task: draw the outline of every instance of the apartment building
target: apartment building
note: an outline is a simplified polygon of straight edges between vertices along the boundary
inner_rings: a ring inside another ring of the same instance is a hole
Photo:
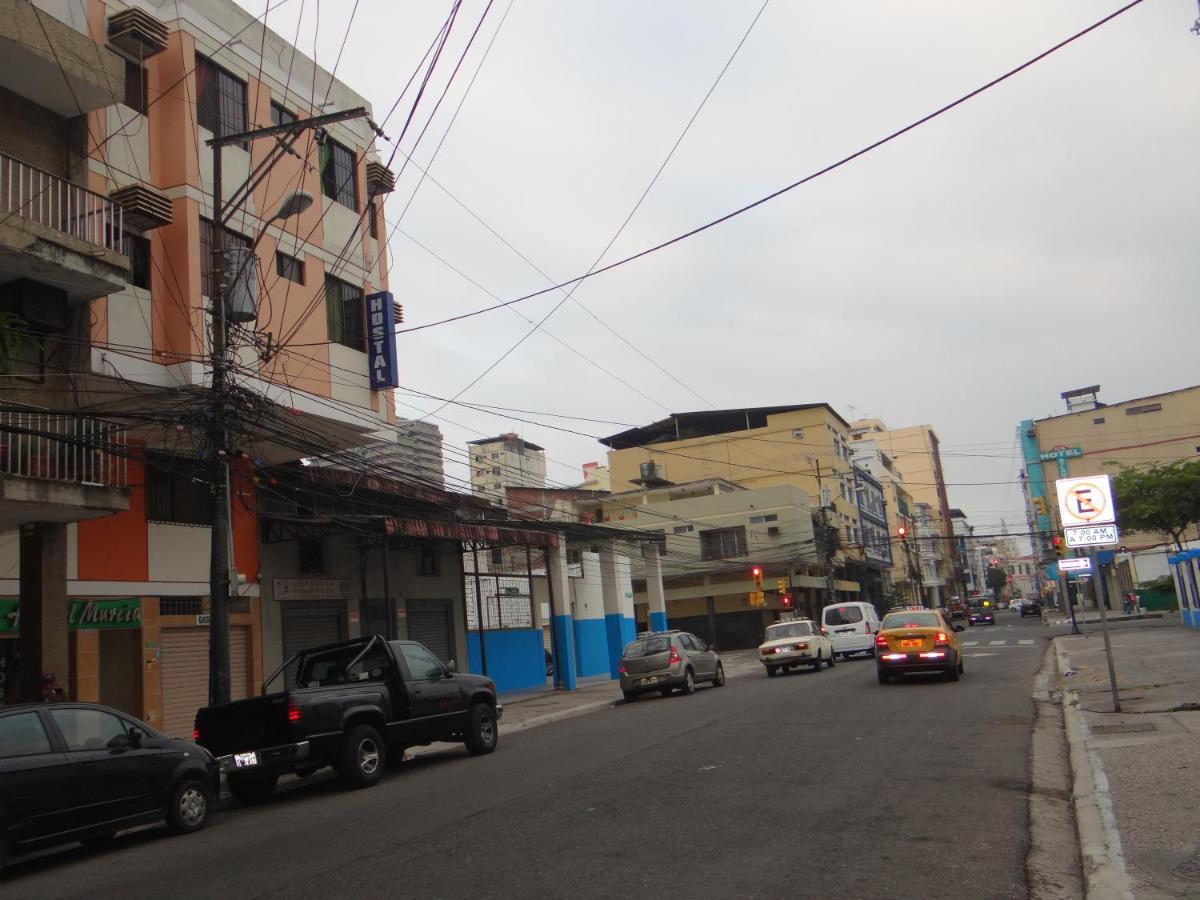
[[[53,670],[75,698],[107,701],[171,732],[188,733],[192,713],[207,697],[210,532],[216,503],[229,503],[235,595],[231,604],[232,695],[245,697],[262,679],[262,605],[287,603],[260,581],[257,500],[274,490],[268,467],[307,455],[334,452],[395,434],[390,372],[374,377],[384,340],[368,343],[369,331],[388,332],[397,314],[389,296],[381,206],[393,178],[375,157],[368,103],[230,0],[146,0],[140,4],[1,0],[0,31],[8,56],[0,94],[7,125],[0,133],[0,324],[19,350],[0,392],[0,460],[4,481],[0,517],[0,596],[16,607],[15,628],[0,632],[0,654],[10,671],[21,652],[11,696],[25,694],[41,672]],[[204,423],[211,403],[210,328],[215,272],[221,272],[228,320],[229,446],[212,448]],[[274,125],[284,129],[273,138],[232,142],[221,151],[222,208],[214,212],[214,153],[207,142]],[[229,499],[215,497],[208,484],[215,452],[230,461]],[[361,111],[313,131],[295,122],[344,110]],[[214,269],[214,219],[226,251],[220,269]],[[277,136],[294,151],[276,159]]]
[[[497,436],[468,442],[471,488],[474,495],[486,498],[499,507],[507,503],[505,491],[506,487],[526,487],[539,488],[545,486],[546,465],[544,448],[526,440],[514,433],[508,433]]]
[[[855,468],[866,472],[879,484],[884,497],[884,506],[890,557],[890,573],[884,588],[885,596],[896,602],[919,603],[919,592],[917,588],[917,572],[906,537],[914,533],[915,505],[912,496],[905,486],[903,476],[892,458],[881,450],[876,442],[867,437],[850,443],[850,456]]]

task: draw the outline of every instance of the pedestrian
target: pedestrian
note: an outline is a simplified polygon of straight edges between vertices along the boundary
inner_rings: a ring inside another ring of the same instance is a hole
[[[65,693],[57,681],[56,675],[52,673],[47,673],[42,675],[39,686],[31,702],[61,702],[65,700]]]

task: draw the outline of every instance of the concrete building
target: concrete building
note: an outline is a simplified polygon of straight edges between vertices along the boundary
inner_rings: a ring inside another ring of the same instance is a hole
[[[886,608],[885,598],[891,593],[891,571],[894,563],[888,522],[887,493],[882,482],[875,478],[866,467],[857,464],[853,466],[855,482],[855,495],[860,517],[856,545],[851,549],[857,549],[862,571],[859,579],[863,596],[868,597],[879,607]]]
[[[608,467],[593,461],[582,465],[584,480],[576,487],[580,489],[607,492],[611,491],[611,480]]]
[[[915,504],[914,527],[916,552],[920,575],[920,588],[923,605],[933,608],[945,606],[947,601],[946,586],[945,541],[935,513],[930,505],[924,502]]]
[[[498,436],[468,442],[471,488],[474,495],[486,498],[496,505],[504,506],[506,502],[506,487],[528,487],[539,488],[545,486],[546,468],[544,448],[523,439],[515,433],[507,433]]]
[[[444,486],[444,463],[442,434],[438,426],[430,422],[402,420],[396,422],[394,441],[375,442],[353,451],[357,463],[363,463],[383,477],[405,478],[426,486],[440,488]]]
[[[916,565],[907,540],[900,534],[910,535],[914,533],[914,501],[904,484],[903,476],[890,456],[883,452],[874,440],[864,438],[850,444],[851,459],[855,467],[868,473],[878,482],[883,493],[888,537],[890,543],[891,569],[885,596],[892,603],[919,603]]]
[[[1200,442],[1195,424],[1200,421],[1200,385],[1112,403],[1101,402],[1099,384],[1061,393],[1067,411],[1059,415],[1021,421],[1019,433],[1025,468],[1023,481],[1035,531],[1034,553],[1043,564],[1043,573],[1050,581],[1059,581],[1053,537],[1062,533],[1055,483],[1058,478],[1100,474],[1117,475],[1123,466],[1143,467],[1194,459]],[[1103,567],[1111,605],[1120,603],[1121,596],[1137,590],[1137,585],[1173,572],[1171,558],[1200,545],[1200,535],[1186,534],[1182,548],[1174,547],[1166,535],[1141,533],[1121,529],[1118,553]],[[1193,590],[1188,577],[1179,596],[1187,619],[1200,609],[1200,591]]]
[[[0,417],[0,592],[20,630],[0,629],[0,656],[9,675],[21,650],[10,697],[26,695],[42,671],[53,671],[74,698],[106,701],[172,733],[189,734],[194,710],[207,699],[210,531],[216,502],[208,479],[212,457],[204,425],[212,374],[208,361],[214,270],[213,156],[207,140],[369,104],[230,0],[144,0],[138,3],[2,0],[0,28],[6,55],[0,101],[7,122],[0,137],[0,305],[14,379],[4,379]],[[276,139],[232,143],[222,151],[221,186],[225,203],[226,311],[237,322],[225,361],[238,390],[231,446],[222,448],[231,466],[232,564],[239,576],[231,607],[232,696],[255,692],[263,674],[262,623],[287,601],[260,583],[257,499],[272,492],[268,467],[307,455],[333,453],[394,434],[393,392],[370,378],[368,330],[391,327],[381,201],[393,179],[375,157],[369,119],[363,115],[297,133],[290,154],[272,162]],[[378,294],[386,307],[367,316],[367,294]],[[251,184],[247,179],[260,163],[268,174]],[[313,98],[329,96],[329,108],[314,109]],[[260,285],[256,301],[246,293],[248,283]]]

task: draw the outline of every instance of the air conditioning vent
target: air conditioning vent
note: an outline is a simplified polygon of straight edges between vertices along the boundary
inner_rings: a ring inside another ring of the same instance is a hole
[[[640,464],[640,478],[645,481],[654,480],[661,480],[663,477],[663,471],[661,465],[655,462],[645,462]]]
[[[769,526],[767,530],[768,536],[775,537],[779,536],[781,534],[781,530],[779,526]]]

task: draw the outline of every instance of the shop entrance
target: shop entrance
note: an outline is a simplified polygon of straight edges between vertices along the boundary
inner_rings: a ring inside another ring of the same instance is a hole
[[[140,670],[140,630],[103,630],[99,632],[99,698],[101,703],[139,717],[143,715],[141,699]]]

